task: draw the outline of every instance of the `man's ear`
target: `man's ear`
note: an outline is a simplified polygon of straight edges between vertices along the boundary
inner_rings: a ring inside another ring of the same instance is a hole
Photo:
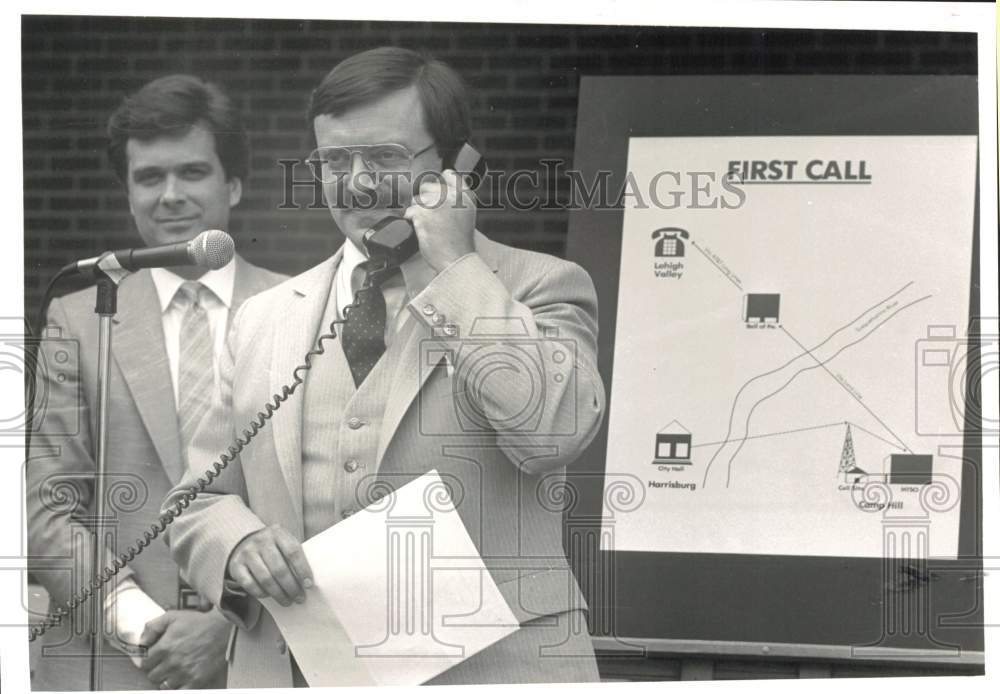
[[[229,189],[229,207],[235,207],[240,202],[242,194],[242,183],[240,177],[231,177],[227,182]]]

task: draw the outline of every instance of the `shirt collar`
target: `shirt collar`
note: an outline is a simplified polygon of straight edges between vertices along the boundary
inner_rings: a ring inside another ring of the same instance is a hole
[[[350,239],[346,239],[343,248],[343,252],[340,267],[338,274],[339,277],[338,290],[345,290],[347,296],[353,296],[353,289],[351,286],[351,278],[355,269],[368,258],[355,245]]]
[[[235,276],[235,258],[222,268],[208,271],[197,280],[207,287],[224,306],[230,309],[234,292]],[[177,291],[186,280],[173,272],[164,268],[151,268],[150,273],[155,286],[162,311],[165,312],[170,306]]]
[[[419,252],[404,262],[400,267],[407,294],[411,300],[415,297],[433,280],[437,273],[427,262]],[[353,287],[349,284],[354,270],[358,265],[367,260],[367,256],[349,239],[345,240],[340,269],[338,273],[338,291],[343,296],[353,296]],[[386,281],[391,284],[393,280]]]

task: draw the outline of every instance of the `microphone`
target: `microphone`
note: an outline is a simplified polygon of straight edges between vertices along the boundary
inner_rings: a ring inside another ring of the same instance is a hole
[[[213,270],[221,268],[231,261],[235,253],[234,240],[224,231],[214,229],[205,231],[189,241],[159,246],[117,250],[104,253],[98,256],[78,261],[65,267],[66,271],[84,274],[95,274],[99,271],[106,273],[127,271],[132,272],[145,268],[187,266],[198,266]]]

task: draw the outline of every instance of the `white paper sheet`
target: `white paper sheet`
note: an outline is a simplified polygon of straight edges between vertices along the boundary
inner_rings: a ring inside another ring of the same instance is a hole
[[[310,686],[405,685],[421,684],[519,629],[519,624],[493,580],[452,503],[445,480],[434,469],[302,544],[316,582],[304,603],[283,607],[269,598],[262,602],[275,620]]]

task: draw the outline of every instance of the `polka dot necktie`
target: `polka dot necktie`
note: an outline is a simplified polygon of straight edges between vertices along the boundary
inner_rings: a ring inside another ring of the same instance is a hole
[[[347,322],[343,325],[341,341],[356,387],[360,387],[362,383],[386,350],[384,338],[386,323],[386,305],[380,284],[399,271],[398,267],[382,272],[373,272],[370,260],[358,265],[365,271],[365,277],[360,289],[355,294],[355,305],[347,313]]]

